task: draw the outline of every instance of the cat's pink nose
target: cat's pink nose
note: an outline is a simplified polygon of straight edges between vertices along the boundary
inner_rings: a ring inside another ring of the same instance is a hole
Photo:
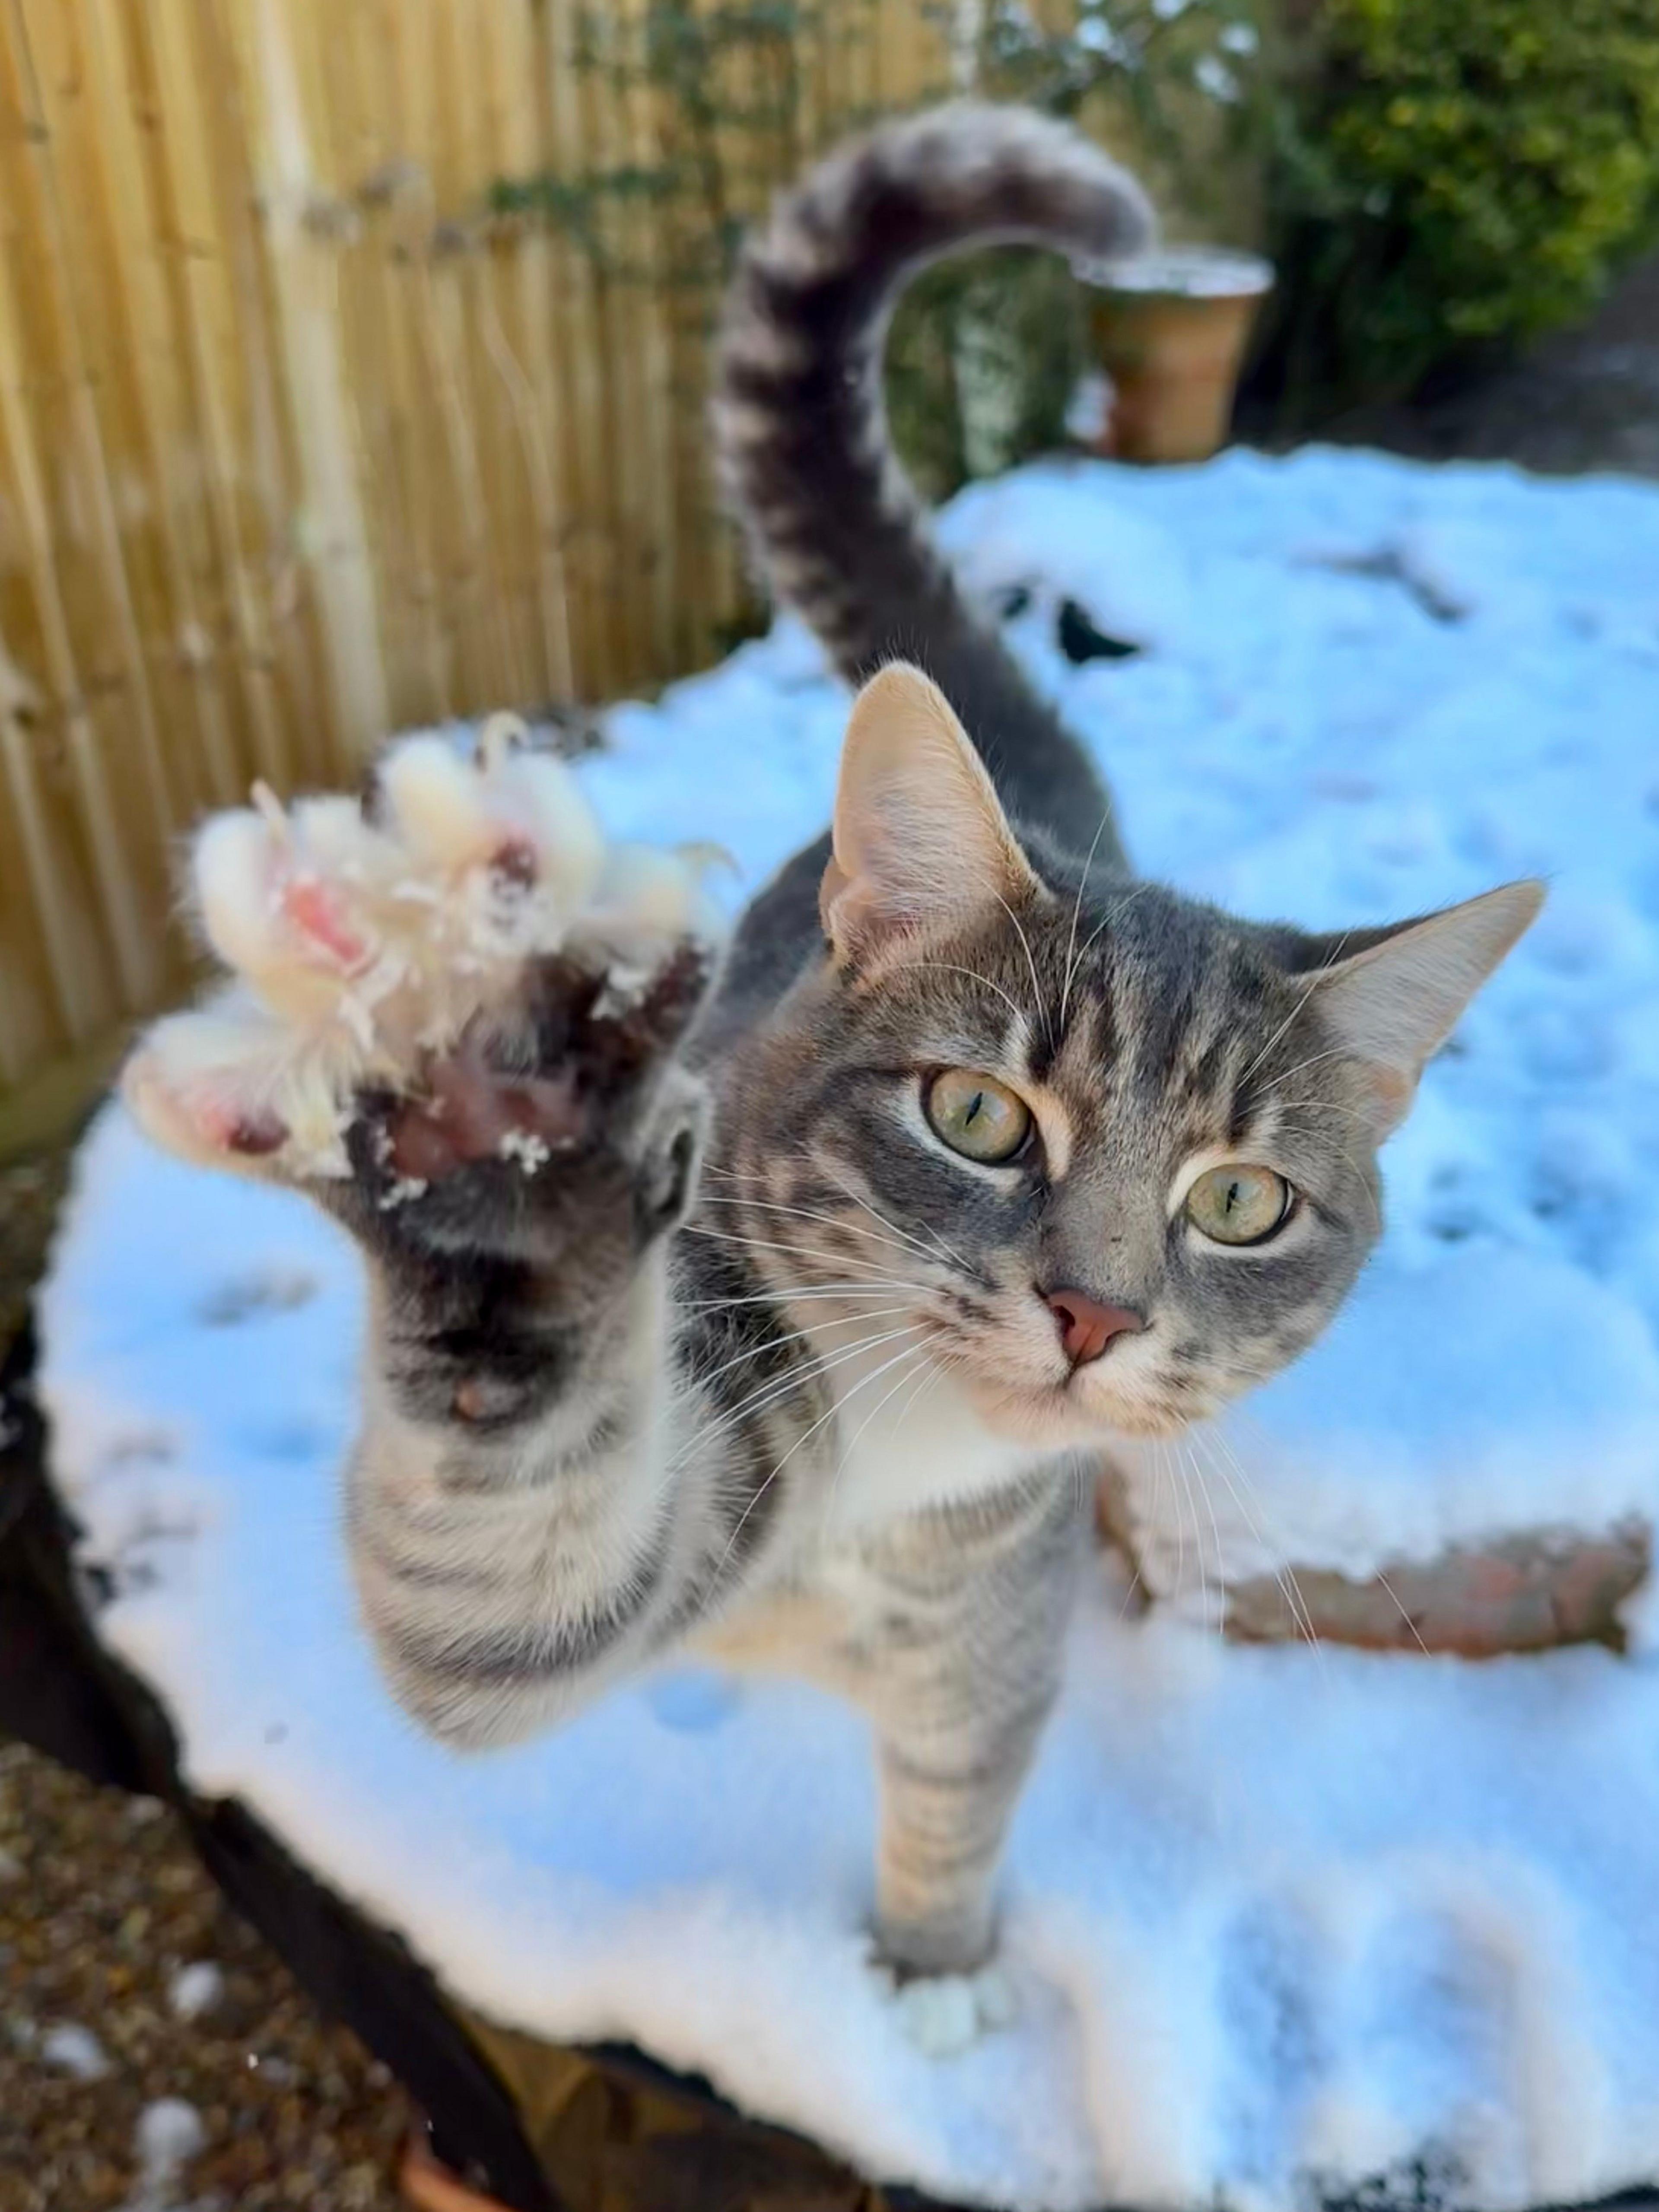
[[[1075,1367],[1097,1359],[1118,1335],[1142,1331],[1146,1324],[1141,1316],[1128,1308],[1101,1303],[1081,1291],[1066,1288],[1043,1294],[1058,1325],[1063,1350]]]

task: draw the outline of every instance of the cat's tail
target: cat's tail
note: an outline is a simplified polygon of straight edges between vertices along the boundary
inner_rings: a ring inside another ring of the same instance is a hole
[[[744,246],[726,302],[714,401],[716,443],[727,495],[746,526],[771,592],[805,617],[852,682],[892,657],[921,662],[941,686],[1018,813],[1077,833],[1089,810],[1106,804],[1082,752],[1028,685],[997,634],[969,610],[928,533],[923,512],[893,453],[883,408],[880,368],[885,330],[896,295],[921,266],[961,249],[998,241],[1035,242],[1079,258],[1109,258],[1142,248],[1153,235],[1153,216],[1136,180],[1076,131],[1026,109],[963,101],[885,125],[834,153],[783,197]]]

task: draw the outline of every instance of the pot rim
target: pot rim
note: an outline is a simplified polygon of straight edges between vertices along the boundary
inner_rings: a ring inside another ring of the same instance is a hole
[[[1272,288],[1275,274],[1273,264],[1262,257],[1232,249],[1202,246],[1173,246],[1133,255],[1073,262],[1073,275],[1091,289],[1145,298],[1231,301],[1260,296]]]

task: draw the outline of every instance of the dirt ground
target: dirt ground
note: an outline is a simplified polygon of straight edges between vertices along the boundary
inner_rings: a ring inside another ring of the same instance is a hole
[[[91,1785],[18,1745],[0,1742],[0,2212],[393,2212],[400,2201],[392,2176],[413,2117],[400,2091],[351,2035],[322,2021],[271,1953],[223,1905],[166,1807]],[[0,1351],[21,1320],[46,1252],[67,1164],[55,1151],[0,1166]],[[144,2169],[140,2120],[155,2110],[143,2141],[191,2154]]]
[[[210,2206],[240,2212],[392,2212],[400,2201],[392,2179],[411,2115],[386,2073],[349,2034],[322,2021],[264,1946],[229,1912],[190,1852],[170,1813],[157,1802],[94,1788],[15,1745],[0,1747],[0,2212],[207,2212]],[[198,2126],[175,2119],[182,2145],[198,2135],[202,2148],[148,2191],[138,2146],[141,2115],[173,2099],[191,2107]]]

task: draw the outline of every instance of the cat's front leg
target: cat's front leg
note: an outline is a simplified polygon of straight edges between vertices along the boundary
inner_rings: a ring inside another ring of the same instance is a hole
[[[123,1090],[142,1125],[172,1150],[303,1191],[348,1228],[368,1261],[369,1312],[362,1427],[348,1479],[348,1529],[362,1608],[396,1694],[424,1724],[459,1741],[500,1741],[554,1721],[641,1656],[678,1601],[698,1533],[678,1499],[664,1243],[691,1199],[702,1097],[678,1055],[714,973],[715,931],[690,867],[672,854],[608,847],[567,770],[494,732],[469,761],[441,738],[406,739],[383,757],[370,805],[329,798],[217,817],[197,840],[194,885],[206,937],[236,979],[215,1001],[156,1024],[128,1063]]]
[[[879,1956],[902,1982],[976,1976],[995,1951],[997,1882],[1007,1830],[1054,1696],[1082,1544],[1080,1487],[1064,1468],[1015,1491],[943,1508],[908,1521],[873,1540],[867,1559],[884,1592],[876,1629],[866,1640],[859,1692],[876,1723],[880,1791],[876,1930]]]

